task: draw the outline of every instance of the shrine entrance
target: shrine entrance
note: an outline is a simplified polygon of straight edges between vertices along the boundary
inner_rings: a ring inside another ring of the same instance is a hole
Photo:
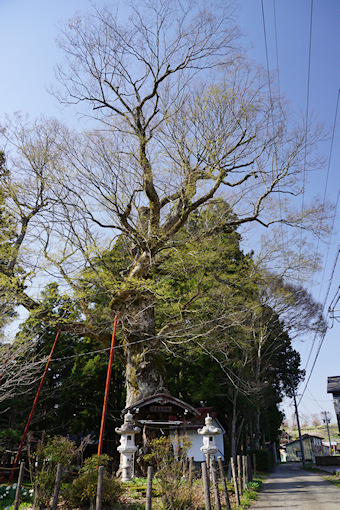
[[[161,393],[146,398],[137,402],[123,410],[124,415],[129,412],[134,416],[134,420],[137,426],[141,427],[141,437],[137,437],[136,440],[145,447],[150,440],[163,436],[167,436],[171,433],[177,433],[179,436],[185,434],[187,426],[191,424],[191,420],[200,414],[196,409],[179,399],[165,393]]]

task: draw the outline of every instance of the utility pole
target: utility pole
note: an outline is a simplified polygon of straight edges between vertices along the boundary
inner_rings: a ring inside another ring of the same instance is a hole
[[[329,427],[330,419],[329,417],[330,413],[325,411],[324,411],[320,414],[324,415],[324,416],[323,420],[326,425],[328,434],[329,443],[330,453],[332,457],[333,453],[330,436]]]
[[[295,408],[295,412],[297,421],[299,436],[300,445],[301,453],[302,465],[304,469],[305,467],[305,459],[303,443],[301,432],[300,423],[299,418],[297,405],[296,398],[295,389],[292,380],[292,387],[294,402]]]

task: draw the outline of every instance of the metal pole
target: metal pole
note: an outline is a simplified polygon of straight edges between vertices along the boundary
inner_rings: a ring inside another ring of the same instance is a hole
[[[333,455],[333,451],[332,449],[330,436],[329,427],[329,421],[330,421],[328,417],[329,412],[324,411],[324,412],[320,413],[324,415],[324,421],[326,424],[328,435],[329,443],[329,447],[331,456]]]
[[[117,316],[116,314],[114,321],[113,331],[112,336],[111,345],[107,375],[105,391],[101,423],[99,440],[98,447],[98,456],[102,454],[103,442],[107,409],[109,390],[111,378],[112,366],[114,349],[116,332],[117,320]]]
[[[28,430],[34,411],[36,407],[39,396],[44,382],[49,365],[56,345],[61,331],[59,328],[47,362],[45,368],[38,390],[35,399],[28,419],[18,451],[15,459],[8,483],[9,484],[11,483],[16,465],[17,465],[19,458]]]
[[[305,459],[303,443],[301,432],[300,424],[297,406],[296,399],[295,389],[293,387],[293,394],[295,409],[297,421],[299,436],[300,445],[302,462],[303,468],[305,468]]]

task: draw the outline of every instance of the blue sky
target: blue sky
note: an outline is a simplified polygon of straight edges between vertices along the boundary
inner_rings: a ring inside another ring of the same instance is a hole
[[[279,83],[281,92],[285,94],[294,109],[305,113],[307,108],[308,86],[308,70],[310,65],[308,114],[315,113],[332,132],[340,83],[340,2],[335,0],[295,0],[251,0],[238,0],[238,20],[245,37],[243,42],[255,60],[267,65],[265,38],[266,33],[269,69],[279,69]],[[69,122],[76,123],[74,112],[61,110],[56,101],[47,91],[54,78],[53,68],[62,57],[55,44],[59,24],[74,15],[77,10],[83,11],[89,8],[88,0],[60,0],[56,1],[36,0],[0,0],[0,117],[20,110],[34,116],[44,115],[65,118]],[[319,413],[323,410],[331,411],[334,422],[335,417],[330,395],[326,393],[327,375],[340,375],[340,323],[335,321],[325,338],[308,386],[300,405],[300,412],[306,414]],[[338,197],[340,177],[339,167],[340,157],[340,126],[334,131],[334,142],[331,160],[313,176],[308,192],[308,197],[318,193],[335,203]],[[324,270],[320,275],[320,282],[314,281],[311,290],[316,298],[323,302],[326,296],[333,266],[338,249],[340,221],[338,208],[333,235],[326,244],[320,244],[320,250],[324,256]],[[326,310],[340,284],[340,262],[339,258],[328,294]],[[294,345],[301,353],[304,367],[311,348],[311,341],[302,343],[298,342]],[[320,147],[327,159],[330,154],[331,140]],[[315,358],[318,342],[315,343],[307,370],[307,376]],[[289,418],[293,411],[286,402],[285,409]],[[95,0],[94,5],[104,5],[105,1]],[[311,5],[313,5],[312,28],[311,33]],[[266,32],[264,30],[262,5],[264,12]]]
[[[256,61],[261,62],[267,67],[267,54],[270,70],[278,69],[280,90],[291,103],[292,108],[305,114],[308,106],[309,116],[316,115],[333,134],[333,129],[340,83],[340,3],[336,0],[263,0],[239,0],[239,24],[245,34],[250,47],[250,53]],[[306,390],[303,383],[299,390],[300,394],[304,391],[304,396],[299,406],[299,413],[306,414],[319,413],[323,410],[330,411],[335,422],[335,416],[331,396],[326,393],[327,376],[340,374],[340,329],[339,322],[333,320],[333,327],[327,331]],[[306,196],[310,197],[319,194],[336,203],[338,198],[340,179],[339,163],[340,159],[339,139],[340,135],[339,125],[334,132],[333,148],[331,154],[331,139],[319,148],[327,159],[325,166],[313,176],[308,188]],[[326,311],[340,284],[340,260],[338,260],[330,289],[328,288],[339,245],[340,212],[338,207],[334,225],[333,235],[326,244],[320,243],[319,248],[323,256],[324,266],[318,280],[313,281],[313,286],[309,289],[318,300],[323,304],[327,296]],[[309,357],[307,368],[307,380],[316,357],[320,341],[316,341],[312,350],[311,340],[296,343],[294,347],[301,353],[303,369]],[[286,401],[283,408],[289,418],[293,411],[290,401]],[[337,116],[337,122],[340,123],[340,111]],[[267,43],[266,53],[265,35]]]

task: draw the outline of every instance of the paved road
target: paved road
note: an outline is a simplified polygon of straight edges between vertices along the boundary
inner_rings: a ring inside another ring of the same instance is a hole
[[[275,470],[263,485],[263,489],[257,501],[251,508],[255,510],[340,510],[340,489],[313,472],[305,471],[301,469],[299,464],[282,464],[277,466]]]

